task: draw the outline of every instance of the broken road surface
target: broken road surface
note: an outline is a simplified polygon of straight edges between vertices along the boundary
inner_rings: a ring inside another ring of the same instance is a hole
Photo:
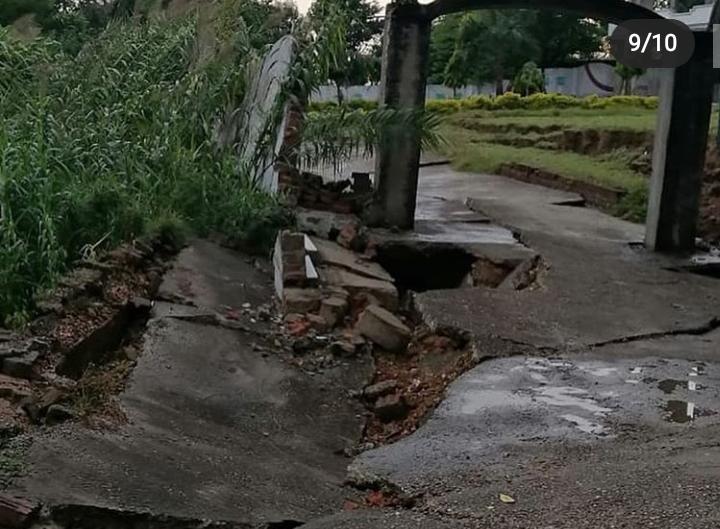
[[[37,499],[47,505],[80,505],[201,520],[223,520],[253,526],[292,520],[299,522],[336,511],[346,495],[342,488],[347,462],[341,452],[358,441],[362,428],[361,407],[347,397],[348,390],[362,388],[371,371],[361,360],[311,376],[269,355],[263,355],[252,346],[263,337],[262,322],[247,323],[250,333],[205,323],[201,316],[223,312],[223,306],[270,300],[272,289],[268,275],[260,273],[237,254],[199,240],[181,253],[160,291],[164,297],[189,301],[194,306],[157,302],[145,339],[142,353],[121,400],[129,422],[114,431],[94,431],[78,425],[67,425],[37,438],[28,453],[29,471],[12,492]]]
[[[165,281],[148,328],[142,355],[121,400],[130,422],[108,433],[66,424],[39,437],[30,449],[27,473],[11,491],[53,505],[82,505],[202,520],[227,520],[243,527],[306,527],[310,529],[460,529],[707,528],[720,526],[720,341],[718,280],[680,271],[676,260],[649,255],[629,244],[640,240],[642,228],[590,209],[567,206],[569,195],[491,175],[464,174],[439,166],[423,170],[420,183],[419,231],[410,238],[432,241],[448,237],[478,253],[516,259],[539,254],[548,267],[531,290],[468,288],[430,290],[414,295],[418,315],[430,328],[450,328],[469,337],[481,362],[449,385],[444,400],[415,431],[392,444],[370,447],[352,459],[338,455],[359,441],[364,424],[363,409],[346,395],[366,385],[373,368],[360,358],[313,375],[256,349],[266,323],[217,319],[230,306],[263,302],[271,297],[269,279],[237,255],[200,240],[184,251]],[[414,501],[385,506],[347,502],[348,495],[372,484],[382,483]]]

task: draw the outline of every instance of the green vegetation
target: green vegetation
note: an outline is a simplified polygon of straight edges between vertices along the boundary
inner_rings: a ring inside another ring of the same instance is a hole
[[[445,140],[443,151],[459,170],[495,173],[502,164],[515,162],[545,170],[569,178],[593,183],[626,191],[625,197],[610,213],[639,222],[644,219],[647,193],[647,178],[630,167],[631,162],[641,154],[640,147],[634,150],[623,148],[605,153],[592,155],[562,150],[552,137],[563,131],[588,129],[601,130],[631,129],[636,130],[652,130],[655,118],[653,110],[637,108],[633,110],[623,109],[597,110],[573,108],[564,110],[516,111],[477,111],[452,113],[442,122],[441,133]],[[533,131],[527,132],[526,127],[533,127]]]
[[[430,76],[432,82],[445,84],[451,87],[458,87],[468,84],[495,83],[497,96],[504,92],[503,79],[513,79],[525,63],[534,62],[542,68],[573,63],[588,58],[601,49],[602,39],[606,33],[602,25],[595,21],[560,11],[548,10],[485,10],[444,16],[435,23],[431,39]],[[524,93],[514,86],[513,91]]]
[[[202,234],[214,229],[240,240],[267,237],[268,226],[279,226],[286,218],[278,200],[256,189],[248,175],[239,168],[232,149],[217,150],[211,135],[220,110],[238,104],[244,93],[246,64],[256,56],[246,35],[259,33],[246,25],[246,32],[233,31],[230,40],[211,39],[209,55],[198,50],[199,19],[192,15],[170,22],[116,23],[84,47],[77,56],[69,55],[52,39],[14,40],[6,30],[0,29],[0,116],[3,121],[0,136],[0,323],[20,322],[26,317],[36,290],[52,285],[61,272],[88,249],[103,249],[163,226],[181,223]],[[236,9],[226,11],[234,22],[249,5],[235,2]]]
[[[500,96],[489,96],[483,95],[457,99],[439,100],[429,100],[426,104],[427,109],[437,113],[448,113],[480,110],[491,111],[493,116],[512,115],[513,111],[518,111],[514,115],[543,116],[553,116],[568,115],[568,109],[572,109],[573,113],[582,109],[594,111],[584,114],[588,116],[613,115],[641,115],[647,117],[654,114],[646,111],[657,109],[658,97],[623,96],[600,97],[596,96],[578,97],[556,94],[536,93],[524,98],[515,93],[506,93]],[[347,108],[354,109],[371,110],[377,108],[377,103],[373,101],[352,100],[344,104]],[[335,101],[311,103],[311,109],[320,111],[336,107]],[[502,114],[509,111],[511,114]]]

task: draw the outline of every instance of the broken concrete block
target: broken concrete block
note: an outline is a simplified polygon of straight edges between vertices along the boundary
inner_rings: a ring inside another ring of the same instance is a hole
[[[397,388],[398,384],[397,380],[392,379],[375,383],[366,387],[365,388],[362,393],[363,397],[370,401],[374,401],[381,397],[382,397],[394,392]]]
[[[283,309],[285,313],[293,313],[306,314],[312,312],[316,312],[320,307],[322,296],[321,292],[317,289],[289,288],[285,288],[283,295]]]
[[[40,509],[40,505],[29,500],[11,496],[4,493],[0,493],[0,527],[12,529],[18,529],[28,527],[36,516]]]
[[[32,377],[33,373],[33,366],[39,357],[39,353],[36,351],[29,351],[19,357],[4,358],[2,362],[2,372],[13,377],[26,378],[28,379]]]
[[[5,375],[0,375],[0,398],[4,398],[16,401],[32,396],[32,388],[27,380],[20,379]]]
[[[374,407],[374,412],[381,421],[388,422],[405,419],[409,412],[409,408],[405,400],[401,395],[395,394],[380,397],[377,401]]]
[[[338,297],[331,297],[322,300],[320,308],[319,315],[326,321],[328,326],[331,328],[335,327],[337,324],[342,322],[348,310],[348,300]]]
[[[378,264],[362,258],[353,252],[335,243],[318,239],[315,243],[317,250],[316,263],[321,264],[337,266],[348,270],[359,275],[390,282],[394,282],[392,276]]]
[[[320,269],[321,280],[330,285],[342,288],[353,296],[360,294],[368,294],[373,296],[378,300],[381,305],[389,310],[396,310],[398,306],[398,293],[396,287],[392,282],[361,276],[348,271],[342,268],[334,267],[324,267]]]
[[[405,349],[411,337],[411,330],[398,318],[395,315],[381,307],[374,305],[369,305],[361,314],[355,328],[356,333],[367,338],[384,349],[391,352],[400,352]]]

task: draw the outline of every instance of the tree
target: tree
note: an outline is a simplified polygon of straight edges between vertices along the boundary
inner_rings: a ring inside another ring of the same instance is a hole
[[[631,95],[632,85],[632,80],[637,77],[643,74],[645,70],[638,68],[629,67],[618,62],[615,67],[615,71],[621,80],[620,93],[627,95]]]
[[[312,5],[308,13],[308,20],[311,30],[319,32],[325,23],[335,15],[339,15],[343,22],[344,27],[345,49],[341,57],[337,57],[337,65],[330,73],[330,79],[336,86],[339,102],[342,102],[342,87],[352,84],[362,84],[373,79],[378,68],[379,47],[377,42],[382,30],[382,21],[376,16],[379,10],[379,5],[372,0],[316,0]]]
[[[430,53],[429,62],[429,82],[439,84],[444,83],[446,70],[454,52],[462,18],[462,14],[454,14],[441,17],[434,22],[431,35]]]
[[[559,66],[573,61],[590,59],[601,48],[603,39],[607,33],[607,28],[596,21],[560,11],[548,10],[541,10],[536,13],[528,27],[531,37],[536,43],[538,48],[537,63],[541,68]]]
[[[525,63],[513,80],[513,91],[522,95],[525,96],[544,91],[544,77],[542,72],[534,62],[530,61]]]
[[[501,78],[512,78],[526,62],[533,61],[543,68],[589,58],[601,48],[606,29],[595,21],[559,11],[547,10],[529,10],[513,11],[492,10],[482,12],[442,17],[434,26],[431,40],[430,63],[430,82],[443,82],[453,87],[472,82],[495,81],[497,93],[502,91]]]
[[[453,81],[458,82],[463,71],[467,81],[478,83],[493,81],[498,95],[503,92],[503,80],[514,75],[524,63],[535,58],[538,52],[538,47],[528,29],[534,12],[521,11],[488,10],[464,14],[460,22],[453,55],[448,63],[446,74],[452,74]]]

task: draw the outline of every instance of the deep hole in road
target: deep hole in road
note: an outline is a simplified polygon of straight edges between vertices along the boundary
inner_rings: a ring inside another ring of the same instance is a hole
[[[473,255],[458,246],[446,244],[418,243],[419,244],[390,242],[378,246],[376,259],[381,266],[391,274],[400,292],[406,292],[410,290],[417,292],[422,292],[430,290],[451,289],[460,287],[471,272],[476,259]]]

